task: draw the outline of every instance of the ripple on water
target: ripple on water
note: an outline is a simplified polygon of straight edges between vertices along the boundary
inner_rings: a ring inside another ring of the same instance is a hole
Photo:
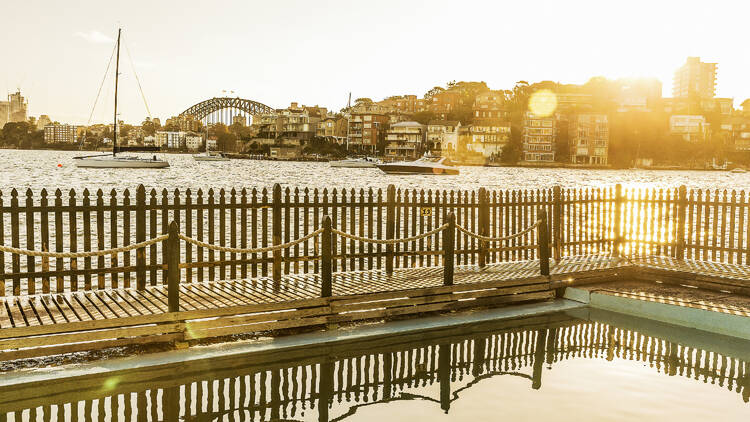
[[[254,160],[234,160],[227,162],[195,162],[189,154],[161,154],[170,162],[171,168],[162,170],[134,169],[78,169],[73,158],[82,152],[0,150],[0,159],[4,169],[0,190],[6,191],[12,188],[39,190],[43,188],[52,189],[117,189],[134,188],[139,184],[160,189],[212,188],[254,188],[271,187],[275,182],[293,187],[328,188],[385,188],[391,183],[401,188],[434,189],[466,189],[473,190],[483,187],[490,189],[535,189],[560,185],[564,187],[607,187],[618,183],[634,187],[674,187],[684,184],[689,188],[742,190],[750,185],[750,173],[734,174],[724,171],[595,170],[585,169],[538,169],[516,168],[462,167],[459,176],[389,176],[376,169],[332,169],[328,163],[262,161]]]

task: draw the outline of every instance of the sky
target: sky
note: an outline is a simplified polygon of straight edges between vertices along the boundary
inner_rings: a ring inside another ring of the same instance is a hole
[[[120,119],[138,124],[148,115],[134,75],[138,76],[152,116],[164,120],[207,98],[228,95],[254,100],[279,109],[293,101],[338,110],[346,105],[348,94],[378,100],[391,95],[414,94],[421,96],[431,88],[453,80],[485,81],[493,89],[510,89],[517,80],[581,83],[596,75],[612,78],[642,76],[661,79],[665,96],[671,96],[672,75],[688,56],[700,56],[704,62],[719,62],[717,96],[734,98],[736,107],[750,95],[750,59],[747,26],[750,3],[739,1],[648,0],[489,1],[329,0],[211,1],[173,0],[85,1],[3,1],[0,16],[0,90],[15,91],[18,87],[29,100],[29,116],[47,114],[55,121],[78,124],[92,123],[112,121],[113,67],[109,72],[96,107],[92,108],[111,56],[118,27],[123,27],[119,105]]]

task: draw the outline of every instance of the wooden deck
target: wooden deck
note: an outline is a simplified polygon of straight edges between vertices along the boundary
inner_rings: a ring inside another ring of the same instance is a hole
[[[4,310],[0,315],[0,328],[16,328],[113,319],[167,313],[167,286],[163,285],[139,290],[134,288],[124,289],[91,290],[60,294],[46,294],[0,298]],[[285,275],[278,289],[274,287],[273,280],[269,277],[253,279],[180,284],[180,311],[191,311],[302,301],[319,298],[321,286],[320,276],[316,274]],[[382,270],[333,273],[333,298],[443,287],[443,267],[428,267],[408,269],[396,269],[390,277]],[[483,268],[472,265],[456,267],[454,285],[482,284],[499,281],[540,279],[538,261],[521,261],[488,265]],[[551,266],[551,274],[564,275],[618,267],[624,265],[608,258],[594,258],[572,257]]]
[[[539,276],[539,261],[520,261],[491,264],[484,267],[473,265],[455,266],[453,285],[444,286],[443,267],[422,267],[396,270],[389,276],[382,270],[333,273],[332,297],[321,297],[321,277],[316,274],[286,274],[278,284],[271,277],[180,284],[180,306],[178,312],[169,312],[167,285],[153,286],[140,290],[133,288],[77,291],[61,294],[41,294],[0,298],[0,358],[4,360],[153,342],[181,342],[205,338],[306,326],[321,325],[426,312],[499,305],[514,302],[551,299],[554,295],[554,289],[565,285],[627,279],[664,280],[701,287],[708,286],[723,291],[728,287],[740,290],[750,289],[750,276],[746,268],[734,265],[677,260],[665,257],[652,257],[635,260],[618,259],[605,256],[565,258],[550,265],[550,276]]]

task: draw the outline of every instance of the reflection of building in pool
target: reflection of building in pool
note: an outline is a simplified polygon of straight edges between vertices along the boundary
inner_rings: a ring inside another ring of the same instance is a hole
[[[120,375],[119,383],[93,378],[83,384],[75,380],[55,382],[43,399],[31,393],[38,385],[8,392],[0,388],[0,418],[17,421],[24,412],[46,419],[72,411],[74,420],[91,419],[94,412],[114,415],[122,412],[143,419],[180,420],[289,420],[316,419],[322,421],[341,420],[353,415],[363,406],[403,400],[422,400],[449,412],[452,404],[462,399],[463,393],[485,379],[498,376],[519,377],[534,389],[542,388],[543,368],[564,360],[575,359],[633,360],[648,363],[652,369],[670,376],[678,375],[734,391],[747,403],[750,399],[750,363],[695,346],[695,336],[671,332],[672,342],[649,335],[647,327],[638,332],[601,323],[578,320],[561,315],[547,315],[533,319],[494,322],[484,327],[475,327],[468,336],[463,328],[422,334],[418,341],[405,341],[390,337],[369,340],[366,344],[336,345],[324,350],[296,350],[256,356],[231,358],[205,363],[198,361],[181,371],[169,369]],[[103,392],[102,384],[110,387]]]

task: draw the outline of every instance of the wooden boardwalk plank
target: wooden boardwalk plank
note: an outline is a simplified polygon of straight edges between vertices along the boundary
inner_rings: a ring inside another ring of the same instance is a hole
[[[217,311],[226,316],[245,313],[288,311],[298,306],[315,308],[329,303],[337,309],[351,309],[352,315],[342,314],[342,321],[356,317],[356,310],[361,308],[363,315],[390,315],[451,308],[450,298],[470,298],[477,303],[506,303],[511,299],[490,299],[493,295],[517,291],[525,296],[517,298],[543,299],[548,297],[548,282],[570,274],[614,274],[614,270],[624,267],[640,267],[672,271],[678,274],[696,274],[699,279],[716,277],[724,283],[734,282],[750,286],[750,268],[735,264],[686,260],[680,261],[666,256],[651,256],[619,261],[606,256],[571,256],[550,265],[552,278],[539,276],[539,261],[519,261],[492,263],[483,267],[473,264],[455,266],[453,287],[443,286],[443,267],[396,268],[391,276],[379,269],[333,273],[333,302],[304,302],[318,299],[321,288],[320,274],[286,274],[276,290],[271,277],[186,283],[180,284],[181,312],[198,312],[193,318],[211,317]],[[156,285],[141,291],[130,288],[72,292],[63,294],[42,294],[1,299],[0,328],[52,326],[71,322],[116,320],[121,318],[157,315],[167,313],[168,290],[166,285]],[[279,322],[278,326],[294,326],[297,322]],[[379,300],[389,309],[377,310]],[[375,308],[371,308],[367,301],[375,301]],[[241,328],[221,328],[227,332]],[[407,307],[400,310],[401,301]],[[712,307],[711,302],[700,306]],[[461,302],[461,307],[472,305]]]

